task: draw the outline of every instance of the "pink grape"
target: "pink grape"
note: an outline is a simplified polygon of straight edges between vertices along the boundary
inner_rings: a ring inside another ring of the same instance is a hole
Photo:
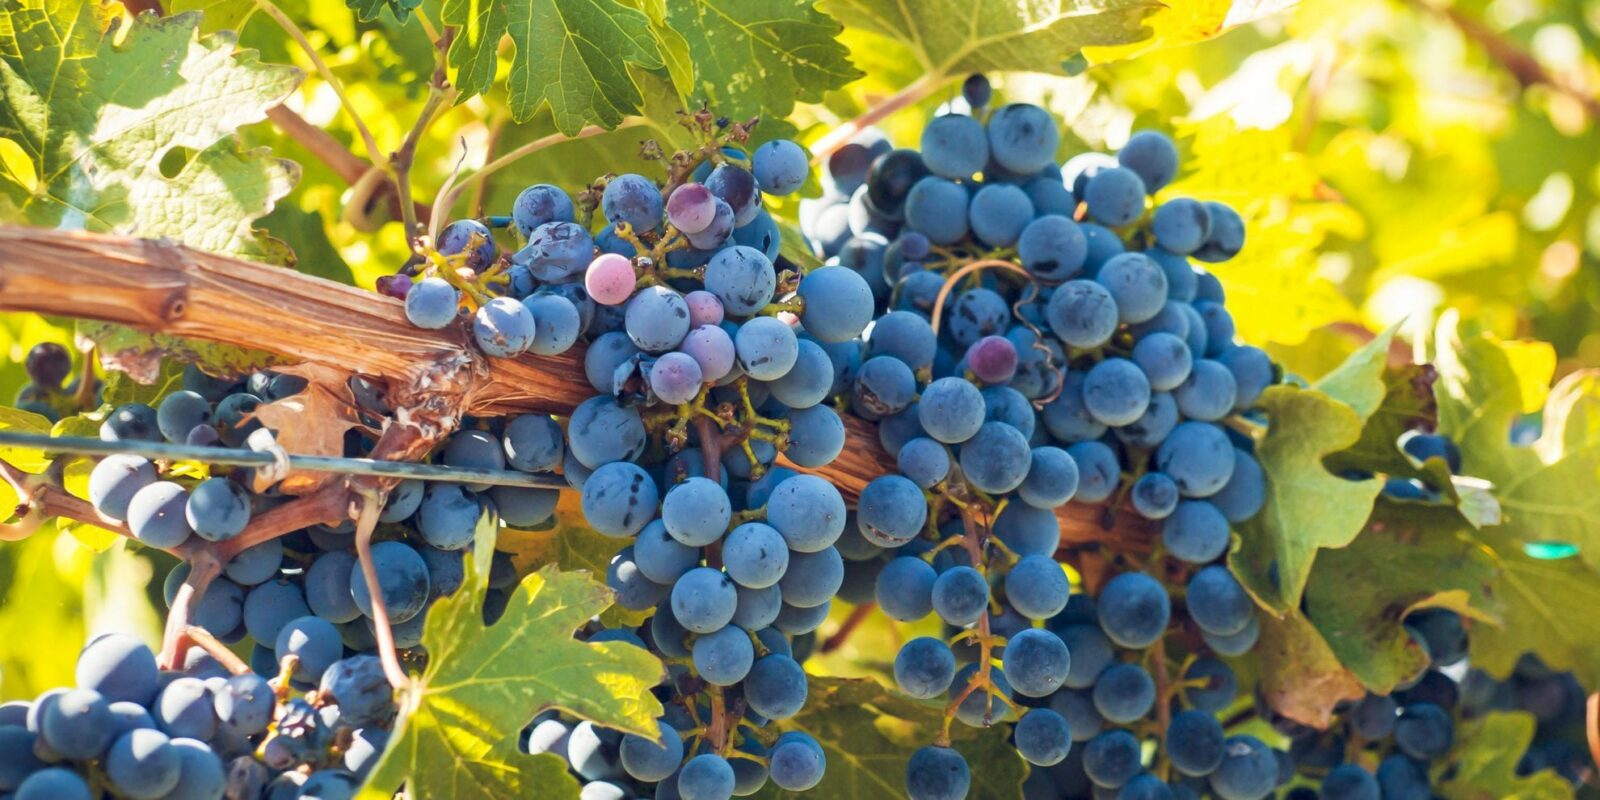
[[[652,390],[660,400],[675,405],[691,402],[699,392],[702,384],[702,371],[697,361],[692,357],[681,352],[671,352],[661,356],[651,367],[649,379]]]
[[[715,199],[712,194],[702,183],[686,183],[675,189],[669,198],[666,207],[667,220],[680,231],[686,234],[698,233],[706,229],[714,220],[716,212]]]
[[[1004,337],[992,335],[981,338],[970,346],[965,356],[968,369],[985,384],[1001,384],[1009,382],[1015,374],[1018,362],[1018,356],[1014,344]]]
[[[603,305],[612,306],[620,305],[628,300],[634,292],[637,279],[631,262],[627,257],[613,253],[605,253],[600,255],[589,264],[585,276],[585,287],[593,300]]]
[[[688,304],[692,326],[709,325],[716,325],[722,322],[724,318],[724,308],[722,303],[716,295],[708,291],[702,290],[694,290],[685,295],[685,299]]]
[[[712,382],[718,381],[725,377],[733,368],[735,360],[735,346],[730,336],[718,325],[702,325],[691,330],[679,345],[680,350],[694,359],[700,366],[703,381]]]

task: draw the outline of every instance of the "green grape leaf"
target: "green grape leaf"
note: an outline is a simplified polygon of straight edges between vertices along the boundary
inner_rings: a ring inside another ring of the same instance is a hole
[[[387,799],[406,783],[412,797],[491,798],[523,796],[577,797],[577,784],[565,776],[565,764],[552,754],[528,755],[518,749],[519,732],[542,708],[560,708],[609,728],[655,736],[662,707],[649,690],[664,678],[660,662],[646,651],[623,642],[589,643],[573,639],[574,632],[611,603],[611,592],[585,572],[561,572],[551,565],[524,577],[512,593],[502,617],[493,625],[484,625],[482,610],[494,551],[496,518],[487,513],[479,524],[462,588],[432,605],[425,624],[423,646],[430,655],[427,666],[398,697],[401,714],[387,748],[359,796],[365,800]]]
[[[1436,386],[1441,431],[1455,439],[1463,454],[1463,474],[1488,481],[1503,521],[1486,531],[1498,549],[1498,542],[1524,543],[1557,542],[1575,545],[1589,568],[1600,572],[1600,494],[1590,490],[1600,473],[1600,430],[1595,409],[1600,402],[1600,381],[1594,371],[1578,371],[1566,377],[1553,389],[1547,389],[1555,365],[1553,348],[1543,343],[1502,341],[1489,334],[1463,332],[1453,312],[1442,316],[1435,337],[1440,380]],[[1511,443],[1512,425],[1524,414],[1538,409],[1544,404],[1542,434],[1531,448]]]
[[[131,379],[125,372],[113,372],[107,376],[102,395],[103,402],[112,407],[135,402],[155,406],[159,400],[168,394],[183,388],[184,362],[176,359],[167,359],[162,362],[155,380],[142,384]]]
[[[1437,418],[1437,408],[1433,388],[1437,374],[1430,364],[1409,364],[1385,369],[1383,375],[1386,391],[1380,406],[1366,421],[1359,441],[1350,448],[1330,456],[1325,462],[1333,470],[1355,469],[1420,479],[1434,487],[1444,489],[1450,485],[1448,466],[1440,459],[1418,466],[1399,448],[1398,439],[1404,433],[1411,430],[1434,428]]]
[[[303,210],[285,202],[277,206],[272,212],[259,220],[260,224],[272,235],[284,241],[293,251],[293,259],[288,265],[303,273],[332,280],[347,285],[355,285],[355,280],[350,266],[329,240],[321,213],[315,210]]]
[[[1600,685],[1600,649],[1594,645],[1600,638],[1600,619],[1593,610],[1600,607],[1600,575],[1577,557],[1549,560],[1531,558],[1514,546],[1499,550],[1497,591],[1503,606],[1501,627],[1475,626],[1470,635],[1470,652],[1472,663],[1499,677],[1508,676],[1522,654],[1532,651],[1553,668],[1573,671],[1585,686]]]
[[[49,419],[39,414],[6,406],[0,406],[0,431],[45,435],[51,434],[52,424]],[[44,451],[36,448],[11,445],[0,445],[0,458],[18,469],[31,474],[43,473],[49,466],[51,461]]]
[[[102,27],[91,2],[28,0],[0,5],[0,27],[13,33],[0,47],[0,136],[21,146],[32,172],[0,171],[0,188],[23,221],[36,225],[172,238],[202,249],[272,262],[286,261],[288,250],[250,225],[297,182],[298,166],[258,150],[242,151],[234,132],[238,127],[265,119],[265,111],[283,101],[302,77],[295,68],[262,64],[255,51],[236,51],[234,34],[225,31],[198,38],[199,13],[136,17],[125,33]]]
[[[502,529],[497,542],[497,549],[511,554],[513,563],[520,576],[549,565],[568,571],[584,570],[598,576],[606,574],[611,560],[626,543],[596,532],[584,519],[578,494],[573,492],[563,492],[558,502],[553,522],[534,530]],[[633,611],[614,604],[601,613],[600,620],[609,627],[636,627],[649,617],[650,611]]]
[[[911,4],[902,0],[822,0],[817,7],[848,27],[883,40],[890,49],[902,50],[919,64],[925,80],[935,81],[972,72],[997,71],[1022,71],[1070,74],[1072,59],[1086,46],[1122,44],[1137,41],[1150,35],[1141,22],[1163,4],[1149,0],[1051,0],[1023,3],[982,0],[922,0]],[[866,47],[878,46],[869,40]]]
[[[515,47],[508,79],[508,103],[514,122],[525,122],[548,105],[558,130],[571,136],[590,123],[610,128],[640,110],[643,99],[628,67],[656,69],[664,65],[646,14],[613,0],[446,0],[442,12],[444,23],[458,28],[448,54],[449,63],[457,69],[456,82],[464,98],[488,92],[494,81],[501,39],[509,34]]]
[[[1508,712],[1496,711],[1460,727],[1453,757],[1455,767],[1448,780],[1438,787],[1438,794],[1449,800],[1570,800],[1574,795],[1573,786],[1552,769],[1543,769],[1531,775],[1522,775],[1518,768],[1520,760],[1535,736],[1536,722],[1532,714],[1520,711]]]
[[[777,118],[788,116],[796,102],[819,102],[827,90],[839,88],[862,74],[849,63],[847,49],[836,40],[842,26],[813,8],[812,0],[675,0],[667,5],[667,23],[683,37],[694,56],[695,79],[691,98],[694,104],[705,103],[717,114],[742,119],[758,115]]]
[[[404,23],[408,21],[412,11],[421,5],[421,0],[345,0],[346,6],[356,12],[361,21],[366,22],[374,20],[385,9],[389,9],[398,22]]]
[[[806,705],[795,717],[778,723],[780,730],[804,731],[823,747],[827,768],[821,783],[806,793],[785,792],[769,784],[758,797],[813,797],[855,798],[904,796],[905,764],[915,750],[931,742],[943,724],[943,703],[916,701],[889,690],[872,680],[811,676]],[[973,781],[969,796],[977,798],[1017,798],[1026,772],[1025,764],[1003,736],[957,724],[951,727],[952,746],[968,760]]]
[[[1255,652],[1260,668],[1260,691],[1272,708],[1290,719],[1320,729],[1326,729],[1332,721],[1334,707],[1343,701],[1361,698],[1365,692],[1359,679],[1343,665],[1323,636],[1297,608],[1291,608],[1282,618],[1259,614],[1261,630]]]
[[[622,0],[648,15],[651,33],[655,38],[672,84],[683,106],[688,106],[688,99],[695,90],[695,77],[696,65],[684,35],[669,25],[666,0]]]
[[[1489,624],[1498,624],[1498,598],[1494,586],[1499,573],[1494,555],[1467,535],[1457,514],[1447,505],[1391,502],[1380,498],[1368,527],[1349,547],[1321,552],[1305,589],[1305,613],[1340,660],[1372,692],[1386,694],[1427,667],[1428,656],[1401,625],[1406,615],[1422,607],[1446,607]]]
[[[1260,603],[1279,614],[1297,606],[1318,549],[1345,547],[1361,532],[1382,482],[1378,480],[1348,481],[1331,474],[1323,464],[1323,458],[1358,442],[1364,419],[1378,408],[1385,391],[1382,373],[1391,330],[1354,352],[1342,365],[1311,390],[1282,385],[1268,388],[1258,403],[1270,418],[1267,433],[1257,446],[1256,455],[1267,477],[1266,504],[1256,516],[1238,526],[1242,545],[1230,556],[1230,566]]]

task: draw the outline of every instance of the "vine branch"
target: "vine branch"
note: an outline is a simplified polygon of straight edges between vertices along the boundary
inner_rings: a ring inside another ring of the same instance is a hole
[[[846,144],[858,133],[896,112],[930,95],[947,82],[947,77],[936,72],[924,75],[898,92],[854,118],[834,128],[812,145],[813,163],[820,163]]]
[[[1576,101],[1583,106],[1590,118],[1600,118],[1600,100],[1595,94],[1548,70],[1530,53],[1488,26],[1454,6],[1439,5],[1431,0],[1407,0],[1413,6],[1439,15],[1453,25],[1464,38],[1483,49],[1488,56],[1507,70],[1524,90],[1534,86],[1545,86]]]

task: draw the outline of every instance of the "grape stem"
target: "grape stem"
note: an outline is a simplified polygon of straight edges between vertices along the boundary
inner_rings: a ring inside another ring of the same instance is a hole
[[[968,275],[982,270],[994,268],[1012,272],[1031,282],[1032,276],[1020,266],[1011,261],[995,258],[987,258],[969,263],[949,275],[942,286],[934,302],[930,325],[935,333],[939,333],[944,307],[949,295],[960,279]]]
[[[240,675],[249,674],[252,670],[247,664],[204,628],[196,625],[190,625],[185,630],[185,634],[195,646],[199,647],[214,658],[228,670],[232,675]]]
[[[867,602],[855,607],[850,614],[841,624],[838,630],[826,639],[819,648],[820,654],[826,654],[836,651],[845,644],[855,630],[868,618],[876,607],[876,602]]]
[[[256,7],[270,17],[293,38],[306,54],[313,66],[339,99],[342,107],[349,116],[362,139],[372,165],[377,165],[385,163],[380,149],[372,133],[350,100],[341,81],[337,78],[297,24],[270,0],[255,0]]]
[[[356,494],[359,511],[356,516],[355,540],[359,563],[370,599],[374,634],[380,659],[385,675],[394,689],[403,690],[410,681],[399,661],[380,581],[372,553],[372,537],[383,503],[382,490],[364,488]]]
[[[18,498],[14,513],[21,518],[12,523],[0,523],[0,541],[19,541],[33,534],[44,521],[59,517],[93,525],[132,538],[131,532],[123,523],[102,518],[89,503],[68,493],[53,475],[59,471],[55,464],[45,474],[35,475],[25,472],[0,458],[0,478],[14,490]]]
[[[946,76],[937,72],[929,72],[905,87],[879,104],[868,109],[863,113],[831,130],[811,146],[813,164],[820,163],[846,144],[858,133],[892,114],[929,96],[947,82]]]

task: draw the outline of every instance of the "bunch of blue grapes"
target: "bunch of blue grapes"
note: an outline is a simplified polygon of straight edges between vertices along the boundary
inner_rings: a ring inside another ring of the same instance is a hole
[[[296,692],[307,673],[284,670],[269,677],[248,670],[234,674],[202,650],[194,649],[181,670],[161,671],[151,650],[134,637],[107,633],[90,641],[78,657],[75,688],[51,689],[33,700],[0,704],[0,793],[18,800],[90,800],[99,796],[135,800],[255,800],[259,798],[352,798],[387,743],[395,709],[389,685],[376,658],[365,654],[341,658],[337,649],[308,684],[310,691]],[[315,655],[307,651],[303,669]]]
[[[846,529],[848,512],[841,492],[825,479],[775,464],[780,454],[798,468],[820,468],[835,460],[845,445],[844,421],[825,401],[838,392],[837,353],[860,335],[875,311],[871,290],[859,275],[841,266],[802,270],[779,254],[777,233],[759,199],[793,193],[809,177],[809,156],[791,141],[769,141],[748,154],[725,139],[677,166],[690,180],[662,185],[636,174],[608,179],[598,201],[607,223],[580,278],[598,309],[584,361],[585,375],[598,394],[579,405],[568,420],[564,477],[579,492],[588,525],[619,543],[606,577],[620,607],[650,614],[641,628],[598,631],[594,638],[616,638],[647,647],[668,663],[670,681],[656,690],[668,712],[659,720],[661,743],[578,725],[567,738],[552,739],[566,723],[545,719],[529,733],[530,750],[542,752],[560,745],[586,786],[647,787],[655,796],[713,800],[752,793],[767,783],[800,792],[821,782],[826,764],[821,747],[807,734],[769,734],[769,723],[797,715],[807,699],[807,681],[792,642],[821,626],[844,578],[844,560],[836,546]]]
[[[90,410],[99,406],[103,386],[86,363],[80,376],[73,376],[73,358],[67,348],[55,342],[43,342],[30,348],[24,359],[24,369],[28,380],[17,393],[12,404],[15,408],[44,416],[52,422],[58,421],[62,416]]]
[[[1253,601],[1222,562],[1234,527],[1260,511],[1266,487],[1249,432],[1256,400],[1282,375],[1262,350],[1237,343],[1221,285],[1202,265],[1231,259],[1245,246],[1243,220],[1227,205],[1164,193],[1181,167],[1175,143],[1160,132],[1137,131],[1117,155],[1083,154],[1058,164],[1058,122],[1038,105],[1012,104],[990,109],[988,83],[973,79],[964,88],[964,113],[945,113],[927,123],[918,149],[898,149],[870,130],[830,157],[824,198],[801,208],[806,231],[828,262],[856,271],[872,288],[880,313],[844,362],[841,399],[856,416],[878,423],[879,439],[899,470],[872,480],[861,492],[846,558],[858,564],[865,597],[896,621],[938,617],[945,633],[906,641],[893,663],[896,684],[913,697],[944,700],[951,721],[980,728],[1005,724],[1016,748],[1031,765],[1030,796],[1164,797],[1196,790],[1232,800],[1266,797],[1279,787],[1278,754],[1254,736],[1227,733],[1218,715],[1233,701],[1233,674],[1224,659],[1251,651],[1259,632]],[[1157,557],[1113,559],[1104,577],[1075,589],[1056,557],[1061,531],[1057,510],[1072,502],[1149,520],[1160,541]],[[913,800],[951,800],[967,796],[972,773],[945,733],[911,756],[906,787]]]

